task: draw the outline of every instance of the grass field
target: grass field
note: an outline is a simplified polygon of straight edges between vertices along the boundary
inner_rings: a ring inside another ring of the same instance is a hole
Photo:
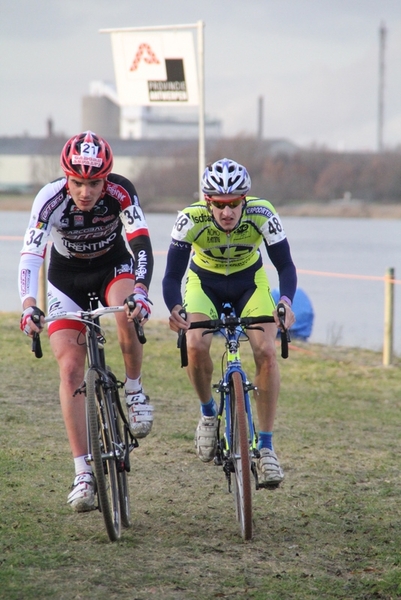
[[[175,336],[163,322],[148,323],[143,378],[156,410],[153,432],[132,455],[133,468],[130,477],[133,523],[117,543],[109,543],[100,513],[74,514],[65,502],[74,474],[58,401],[58,372],[47,341],[43,335],[44,358],[37,360],[30,351],[29,340],[18,331],[19,315],[1,313],[1,332],[0,507],[0,598],[7,600],[55,599],[204,600],[218,599],[253,600],[323,599],[364,600],[401,598],[401,360],[387,370],[381,366],[381,355],[367,351],[302,344],[292,347],[288,361],[281,361],[282,387],[274,443],[286,475],[284,483],[277,491],[259,490],[254,497],[255,539],[244,544],[239,534],[232,497],[228,494],[222,469],[199,462],[194,453],[193,436],[198,418],[198,406],[179,360]],[[123,375],[112,324],[106,324],[108,361],[120,379]],[[240,349],[250,376],[252,364],[245,344]],[[219,357],[219,340],[214,341],[215,358]]]

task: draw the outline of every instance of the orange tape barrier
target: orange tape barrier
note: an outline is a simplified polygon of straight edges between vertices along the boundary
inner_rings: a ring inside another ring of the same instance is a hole
[[[301,269],[297,268],[297,273],[304,274],[327,277],[341,278],[354,279],[375,281],[390,282],[394,284],[401,284],[401,280],[393,279],[389,278],[386,276],[375,276],[352,274],[348,274],[318,271]],[[12,241],[23,240],[23,237],[19,236],[6,236],[0,235],[0,240],[8,241]],[[168,251],[154,251],[153,254],[156,255],[166,255]],[[274,267],[269,265],[265,265],[265,268],[274,270]]]
[[[354,279],[375,281],[390,282],[396,284],[401,284],[401,280],[393,279],[386,276],[373,276],[367,275],[349,274],[330,272],[325,272],[310,270],[301,269],[297,268],[297,273],[304,274],[319,276],[341,278]],[[265,268],[269,269],[273,269],[275,268],[269,265],[265,266]]]

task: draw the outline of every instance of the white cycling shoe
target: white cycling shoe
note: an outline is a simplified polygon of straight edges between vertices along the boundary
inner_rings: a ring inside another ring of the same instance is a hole
[[[67,501],[76,512],[87,512],[95,509],[95,479],[93,473],[83,473],[76,476],[72,485],[71,491],[68,497]]]
[[[284,478],[284,474],[274,451],[267,448],[259,449],[260,457],[257,462],[258,481],[259,487],[268,488],[273,488],[278,487]]]
[[[204,462],[211,462],[215,456],[217,447],[217,436],[218,420],[217,416],[206,416],[202,415],[199,421],[195,434],[195,444],[197,456]]]
[[[128,414],[131,434],[136,438],[145,438],[150,432],[152,427],[154,407],[149,404],[149,397],[144,394],[142,390],[134,393],[125,391],[125,398],[128,409]]]

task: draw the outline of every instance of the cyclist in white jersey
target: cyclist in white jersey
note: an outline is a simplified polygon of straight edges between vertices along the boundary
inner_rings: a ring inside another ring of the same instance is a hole
[[[286,308],[285,327],[289,328],[296,321],[291,306],[296,289],[297,277],[288,242],[280,219],[274,208],[268,201],[248,196],[252,182],[245,167],[232,160],[224,158],[208,166],[202,178],[202,190],[206,198],[191,205],[179,213],[174,226],[163,283],[164,300],[170,312],[170,328],[175,331],[189,328],[189,322],[220,318],[222,303],[232,302],[238,316],[274,315],[275,323],[263,325],[263,330],[247,330],[256,366],[255,385],[257,389],[255,396],[260,431],[258,435],[260,455],[258,462],[259,480],[261,487],[274,487],[280,484],[284,476],[273,447],[272,436],[280,385],[280,378],[276,356],[275,341],[279,322],[259,248],[264,241],[270,259],[278,271],[281,299]],[[195,437],[197,454],[202,461],[209,462],[214,458],[217,442],[217,407],[213,398],[211,388],[213,365],[210,355],[211,336],[202,336],[202,329],[187,330],[188,374],[200,400],[201,414]],[[184,301],[181,294],[181,284],[190,259],[190,264],[186,280]],[[184,307],[187,314],[187,321],[179,314]]]
[[[131,431],[136,438],[144,437],[150,432],[153,419],[153,408],[143,390],[141,382],[142,348],[134,329],[133,318],[137,317],[144,325],[151,312],[148,292],[153,270],[153,257],[148,228],[133,184],[125,177],[112,173],[113,155],[109,143],[92,132],[86,131],[69,139],[61,152],[61,165],[65,176],[44,186],[34,200],[21,254],[19,269],[19,289],[22,305],[21,329],[29,336],[43,329],[43,312],[37,307],[38,275],[46,253],[49,240],[53,241],[48,271],[48,310],[50,314],[88,309],[90,293],[95,293],[103,305],[123,305],[128,299],[134,301],[136,306],[133,313],[115,313],[118,337],[126,370],[125,392]],[[59,365],[60,377],[60,399],[63,416],[75,466],[75,476],[68,502],[77,512],[94,509],[94,480],[91,467],[86,462],[87,451],[85,401],[82,395],[73,395],[84,379],[85,359],[85,347],[77,341],[80,324],[72,320],[57,320],[49,325],[50,344]],[[35,315],[42,319],[38,326],[31,319]]]

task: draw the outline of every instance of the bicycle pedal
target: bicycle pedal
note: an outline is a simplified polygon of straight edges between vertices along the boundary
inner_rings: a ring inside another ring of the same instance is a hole
[[[223,461],[221,455],[216,455],[213,460],[214,460],[214,464],[217,466],[221,466],[223,465]]]

